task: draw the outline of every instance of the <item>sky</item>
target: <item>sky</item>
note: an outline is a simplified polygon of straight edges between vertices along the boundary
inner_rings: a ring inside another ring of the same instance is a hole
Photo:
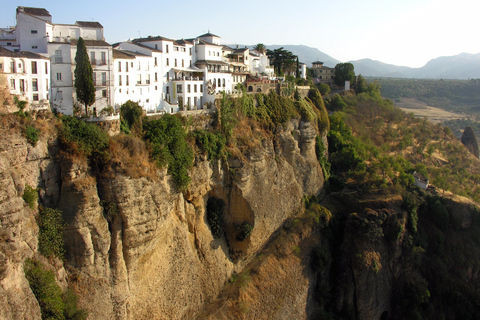
[[[193,38],[209,31],[221,37],[224,44],[249,44],[263,43],[267,45],[279,44],[302,45],[313,47],[343,62],[367,58],[401,66],[421,67],[434,58],[462,53],[480,53],[480,42],[478,38],[478,14],[480,3],[474,0],[458,0],[454,1],[438,0],[295,0],[258,1],[177,0],[137,1],[111,0],[55,1],[11,0],[2,5],[0,12],[0,27],[14,26],[16,6],[41,7],[49,10],[54,23],[73,24],[77,21],[99,21],[104,27],[104,34],[106,42],[113,43],[132,38],[160,35],[172,39]]]

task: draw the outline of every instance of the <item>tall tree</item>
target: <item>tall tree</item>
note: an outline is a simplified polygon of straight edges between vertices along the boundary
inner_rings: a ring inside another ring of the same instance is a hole
[[[74,87],[75,85],[77,100],[85,105],[86,114],[88,114],[88,106],[92,105],[95,101],[95,88],[93,80],[93,71],[88,55],[85,43],[82,37],[79,37],[77,44],[77,49],[75,59],[76,67],[74,72],[75,76]]]
[[[345,83],[345,81],[349,81],[353,85],[355,77],[354,67],[353,64],[349,63],[340,63],[335,66],[335,73],[334,80],[335,84],[339,86],[343,86]]]
[[[364,78],[360,73],[355,79],[355,81],[354,88],[356,93],[359,94],[367,91],[367,86],[366,82]]]
[[[294,72],[296,67],[296,62],[297,56],[290,51],[286,50],[282,47],[272,50],[267,49],[267,55],[274,67],[276,75],[282,75],[286,72]]]
[[[265,54],[266,50],[267,50],[265,45],[263,43],[259,43],[254,46],[254,50],[255,50],[263,54]]]

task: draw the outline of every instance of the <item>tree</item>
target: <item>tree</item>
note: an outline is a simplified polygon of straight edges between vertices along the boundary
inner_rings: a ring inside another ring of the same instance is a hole
[[[367,86],[366,82],[364,78],[360,73],[355,79],[354,89],[356,94],[359,94],[367,91]]]
[[[282,47],[278,48],[273,50],[273,51],[268,49],[266,50],[268,58],[274,67],[276,75],[282,75],[286,72],[291,72],[295,71],[296,67],[296,62],[297,56]]]
[[[88,115],[88,106],[92,105],[95,101],[95,87],[93,81],[93,70],[91,65],[89,59],[84,40],[80,37],[77,44],[77,50],[75,58],[76,67],[75,70],[75,78],[74,85],[76,89],[77,100],[85,105],[85,110]]]
[[[335,84],[339,86],[343,86],[345,83],[345,81],[350,81],[351,84],[355,83],[354,82],[355,77],[354,68],[353,64],[349,63],[340,63],[335,66],[335,73],[334,80]]]
[[[265,45],[263,43],[259,43],[254,46],[254,50],[255,50],[263,54],[265,54],[266,50],[267,50]]]

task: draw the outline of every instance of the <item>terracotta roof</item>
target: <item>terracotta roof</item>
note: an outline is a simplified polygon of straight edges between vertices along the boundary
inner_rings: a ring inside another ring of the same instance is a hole
[[[190,41],[185,39],[179,39],[181,40],[176,40],[175,39],[174,44],[178,45],[182,45],[183,46],[187,44],[193,45],[193,42]]]
[[[35,59],[44,59],[48,60],[50,59],[46,57],[39,54],[28,51],[22,51],[18,53],[21,54],[19,55],[26,58]]]
[[[152,48],[148,46],[144,45],[143,44],[134,42],[133,44],[143,48],[149,49],[150,51],[157,52],[162,52],[161,50]]]
[[[204,40],[203,39],[199,39],[199,45],[205,45],[218,46],[223,47],[222,45],[218,45]]]
[[[116,59],[134,59],[135,57],[136,56],[132,53],[127,51],[121,50],[113,49],[113,58]]]
[[[42,16],[51,17],[50,13],[45,9],[43,8],[24,7],[19,6],[18,8],[17,6],[17,14],[20,12],[22,12],[33,15],[38,16]]]
[[[84,39],[85,45],[88,47],[92,47],[99,46],[97,47],[108,46],[109,48],[110,44],[102,40],[88,40]],[[72,45],[76,46],[78,42],[78,39],[71,39],[70,41],[71,45]]]
[[[161,40],[164,41],[168,41],[172,42],[175,40],[170,39],[160,36],[149,36],[145,38],[140,38],[132,39],[131,41],[136,43],[138,42],[155,41]]]
[[[48,60],[50,59],[46,57],[39,54],[27,51],[15,52],[2,47],[0,47],[0,56],[3,57],[25,58],[32,59],[44,59]]]
[[[76,21],[76,25],[83,27],[101,28],[103,28],[103,27],[99,22],[91,21]]]
[[[220,37],[209,32],[199,36],[198,37],[198,38],[205,37],[215,37],[220,38]]]
[[[223,50],[228,51],[233,51],[234,49],[228,46],[224,45],[223,46]]]
[[[9,50],[2,47],[0,47],[0,56],[3,57],[19,57],[19,54],[15,52]]]

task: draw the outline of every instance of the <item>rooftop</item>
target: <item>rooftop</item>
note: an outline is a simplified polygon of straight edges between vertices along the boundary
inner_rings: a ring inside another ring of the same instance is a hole
[[[156,41],[168,41],[173,42],[174,40],[160,36],[149,36],[147,37],[141,38],[137,38],[130,40],[133,42],[139,42]]]
[[[207,33],[206,33],[202,35],[198,36],[198,38],[207,37],[215,37],[220,38],[220,37],[209,32]]]
[[[76,21],[76,25],[83,27],[101,28],[103,28],[103,27],[99,22],[91,21]]]
[[[90,47],[95,47],[110,46],[110,44],[102,40],[86,40],[84,39],[85,46]],[[71,45],[75,45],[76,46],[78,42],[78,39],[71,39],[70,41]]]
[[[40,16],[51,17],[50,13],[45,9],[43,8],[25,7],[20,6],[18,7],[17,8],[17,15],[19,12],[23,12],[31,15]]]

